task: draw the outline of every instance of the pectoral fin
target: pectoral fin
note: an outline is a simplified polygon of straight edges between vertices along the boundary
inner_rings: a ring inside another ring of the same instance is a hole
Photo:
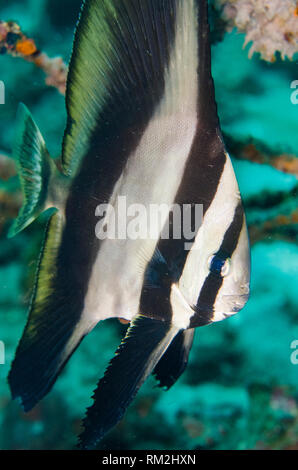
[[[13,151],[13,155],[16,162],[23,194],[23,203],[17,218],[9,230],[8,237],[12,237],[24,229],[34,221],[45,208],[50,178],[55,166],[46,147],[44,140],[31,114],[24,104],[20,103],[18,110],[17,118],[18,124]]]

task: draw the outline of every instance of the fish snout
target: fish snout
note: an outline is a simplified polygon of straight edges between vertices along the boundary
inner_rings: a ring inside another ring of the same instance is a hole
[[[213,321],[220,321],[226,318],[228,318],[236,314],[242,310],[246,304],[249,298],[249,288],[248,284],[242,287],[238,293],[228,294],[224,294],[218,297],[216,304],[216,308],[214,313],[214,317]]]

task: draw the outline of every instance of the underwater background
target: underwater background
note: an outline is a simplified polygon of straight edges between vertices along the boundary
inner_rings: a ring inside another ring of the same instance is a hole
[[[169,392],[156,389],[153,377],[146,382],[121,422],[100,444],[105,449],[298,449],[298,351],[298,254],[297,164],[298,146],[298,106],[293,98],[292,82],[298,79],[297,54],[290,60],[283,60],[277,52],[275,62],[262,60],[258,52],[248,59],[249,46],[243,49],[245,34],[232,29],[224,34],[226,27],[223,18],[212,2],[211,7],[213,70],[219,114],[227,147],[232,156],[246,211],[252,247],[252,273],[251,298],[242,312],[229,320],[196,330],[195,340],[187,370]],[[46,85],[44,71],[20,57],[14,57],[0,47],[0,79],[5,85],[5,104],[0,105],[0,416],[0,449],[71,449],[75,444],[81,420],[97,382],[125,332],[125,326],[114,320],[99,326],[85,339],[66,367],[50,394],[28,414],[24,414],[18,404],[11,401],[6,379],[15,350],[25,324],[37,259],[43,234],[44,221],[39,220],[13,239],[7,239],[7,232],[20,204],[21,198],[19,183],[10,155],[14,137],[16,111],[19,102],[24,102],[32,113],[46,141],[52,157],[59,157],[66,117],[63,93],[54,86]],[[0,0],[0,21],[16,20],[26,37],[33,38],[38,47],[50,57],[60,56],[67,64],[71,53],[73,33],[81,4],[81,0]]]

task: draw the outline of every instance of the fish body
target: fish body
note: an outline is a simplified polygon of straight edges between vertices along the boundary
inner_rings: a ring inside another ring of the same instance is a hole
[[[62,161],[63,176],[59,176],[35,122],[27,109],[21,104],[19,114],[20,127],[14,150],[17,159],[25,198],[21,211],[11,230],[11,236],[26,227],[46,208],[48,218],[27,325],[17,351],[9,377],[13,398],[20,398],[25,410],[30,410],[51,388],[62,369],[83,338],[102,320],[115,317],[130,321],[130,326],[94,395],[94,404],[88,409],[80,442],[80,448],[94,448],[102,437],[119,421],[145,379],[153,372],[162,387],[171,387],[185,369],[193,339],[194,329],[233,315],[243,308],[249,296],[250,259],[246,223],[236,178],[222,138],[217,113],[211,69],[207,0],[85,0],[75,36],[66,95],[68,118],[63,144]],[[180,208],[187,207],[193,216],[197,207],[202,207],[202,223],[194,229],[191,237],[175,236],[171,209],[163,211],[156,237],[99,237],[97,233],[99,207],[107,207],[101,214],[99,229],[123,215],[118,203],[124,199],[126,206]],[[168,237],[161,236],[164,225],[169,227]],[[54,185],[58,177],[65,194]]]

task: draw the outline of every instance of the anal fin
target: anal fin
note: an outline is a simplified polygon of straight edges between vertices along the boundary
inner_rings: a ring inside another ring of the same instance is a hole
[[[169,323],[149,318],[139,315],[132,323],[125,336],[108,367],[103,378],[99,382],[96,390],[93,395],[94,403],[88,410],[83,423],[84,430],[79,439],[79,449],[94,449],[105,434],[120,421],[129,405],[143,383],[150,374],[178,332],[178,328]]]

